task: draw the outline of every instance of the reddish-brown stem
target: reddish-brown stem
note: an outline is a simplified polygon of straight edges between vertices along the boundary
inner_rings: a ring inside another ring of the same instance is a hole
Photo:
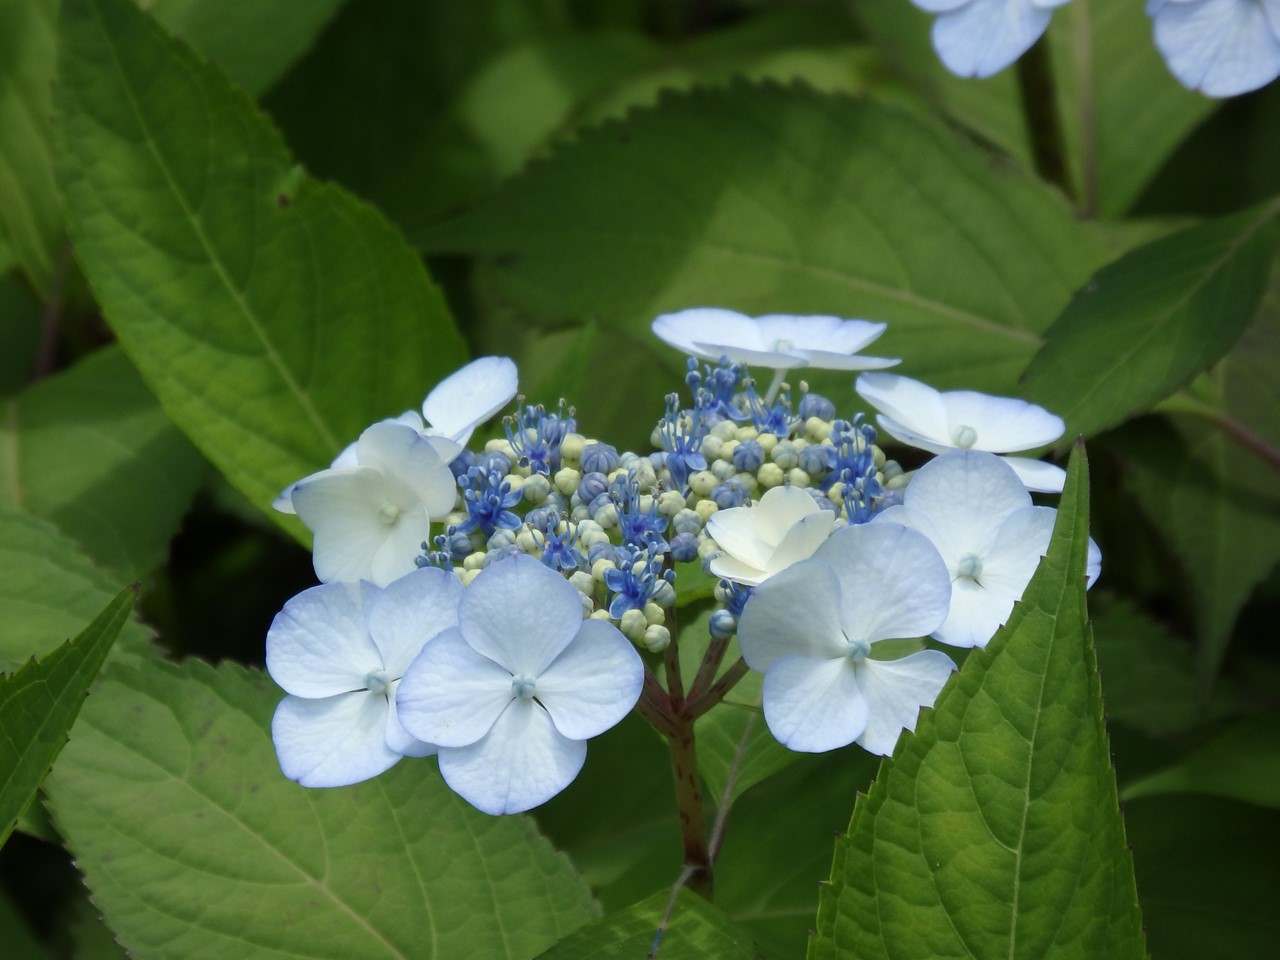
[[[744,659],[740,658],[732,664],[718,680],[713,684],[695,701],[690,701],[686,707],[685,714],[691,721],[696,719],[722,701],[725,696],[747,673],[749,669]]]

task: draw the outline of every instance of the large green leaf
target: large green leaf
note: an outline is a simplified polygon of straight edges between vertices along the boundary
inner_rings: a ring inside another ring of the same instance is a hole
[[[93,354],[75,366],[34,385],[21,396],[6,403],[0,433],[0,503],[48,519],[79,542],[99,562],[128,577],[139,577],[164,558],[168,544],[206,470],[204,460],[167,418],[126,358],[114,347]]]
[[[0,670],[12,671],[31,658],[42,658],[66,638],[73,636],[105,606],[117,592],[118,584],[92,564],[76,544],[64,538],[47,522],[0,507],[0,588]],[[117,653],[124,649],[136,652],[147,647],[152,632],[139,623],[130,622],[124,626]]]
[[[232,79],[253,93],[263,92],[309,47],[315,36],[340,6],[343,0],[315,0],[302,4],[285,0],[139,0],[139,5],[146,9],[172,33],[185,39],[226,72]]]
[[[1051,190],[992,158],[942,125],[901,110],[794,87],[740,85],[665,97],[656,108],[634,112],[627,123],[605,123],[526,171],[472,212],[418,234],[427,251],[480,253],[492,258],[490,274],[502,293],[544,321],[595,318],[644,342],[653,316],[666,310],[716,303],[749,312],[830,313],[888,320],[891,327],[874,352],[908,357],[910,371],[938,382],[1007,390],[1039,344],[1039,336],[1098,263],[1099,249]],[[830,380],[846,396],[846,376]]]
[[[1129,784],[1121,794],[1126,801],[1140,797],[1170,793],[1202,793],[1225,797],[1280,809],[1280,715],[1270,713],[1236,723],[1203,744],[1178,763]]]
[[[1151,40],[1151,23],[1141,4],[1075,0],[1054,15],[1047,37],[1071,184],[1083,203],[1105,217],[1121,216],[1190,131],[1219,105],[1175,82]],[[1030,167],[1031,147],[1019,95],[1016,67],[981,81],[955,77],[942,66],[928,38],[932,17],[905,3],[858,3],[853,12],[902,75],[929,101]]]
[[[1074,451],[1049,551],[1007,623],[984,652],[971,655],[914,734],[905,736],[868,795],[857,800],[848,837],[837,840],[831,885],[822,892],[811,957],[1022,957],[1043,960],[1145,957],[1141,918],[1109,754],[1091,636],[1087,623],[1084,576],[1088,538],[1088,474],[1082,446]]]
[[[334,187],[308,180],[293,166],[278,135],[244,95],[125,0],[68,0],[63,9],[58,92],[60,179],[81,262],[121,343],[171,417],[250,500],[264,509],[283,486],[322,466],[374,420],[417,405],[431,384],[463,361],[463,349],[441,298],[415,254],[376,212]]]
[[[1100,271],[1077,295],[1048,332],[1046,342],[1024,375],[1027,396],[1064,417],[1070,434],[1095,434],[1153,406],[1226,355],[1258,313],[1280,237],[1280,199],[1244,213],[1197,226],[1141,247]]]
[[[0,846],[7,839],[21,813],[28,805],[64,746],[89,688],[123,626],[128,621],[136,596],[136,587],[126,588],[73,640],[37,662],[33,660],[12,676],[0,678],[0,728],[5,732],[0,741]]]
[[[758,956],[749,935],[740,929],[717,907],[687,890],[681,889],[660,942],[655,939],[669,897],[668,893],[657,893],[643,901],[580,930],[541,956],[540,960],[619,960],[649,956],[656,943],[662,960],[755,960]]]
[[[1180,596],[1190,600],[1199,640],[1197,662],[1202,694],[1209,692],[1231,639],[1237,618],[1255,588],[1280,562],[1280,497],[1275,470],[1239,440],[1274,450],[1280,449],[1280,384],[1274,375],[1280,360],[1280,277],[1276,275],[1260,315],[1228,356],[1195,383],[1192,393],[1180,397],[1176,408],[1187,412],[1162,420],[1148,419],[1127,426],[1108,437],[1108,443],[1129,465],[1125,478],[1136,499],[1183,568]]]
[[[1274,907],[1280,895],[1280,812],[1212,797],[1181,795],[1144,798],[1126,805],[1126,820],[1143,902],[1151,956],[1159,960],[1203,960],[1210,957],[1237,960],[1270,960],[1280,939],[1280,917]]]
[[[56,249],[63,232],[51,153],[51,81],[53,77],[57,0],[0,0],[0,236],[6,237],[25,275],[40,292],[48,287],[55,269]]]
[[[373,781],[347,788],[309,790],[283,778],[267,731],[280,693],[264,674],[227,663],[216,670],[196,660],[176,665],[154,660],[140,669],[108,667],[81,716],[75,736],[46,785],[51,811],[108,923],[132,955],[139,958],[376,957],[532,957],[595,917],[597,911],[581,878],[524,817],[487,817],[472,808],[445,787],[432,760],[405,761]]]

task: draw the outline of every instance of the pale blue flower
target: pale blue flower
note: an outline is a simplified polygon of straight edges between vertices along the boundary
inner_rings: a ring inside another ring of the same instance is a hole
[[[1280,75],[1280,0],[1147,0],[1146,11],[1153,18],[1155,42],[1174,76],[1184,85],[1211,97],[1235,96],[1264,86]]]
[[[782,745],[801,752],[825,752],[856,741],[870,752],[890,755],[902,729],[914,729],[921,706],[931,706],[954,668],[953,661],[939,651],[923,650],[893,661],[872,657],[873,647],[883,639],[924,637],[945,619],[950,595],[950,578],[939,554],[923,535],[901,526],[873,523],[846,527],[833,534],[810,559],[796,563],[756,587],[741,614],[737,631],[742,654],[750,668],[765,673],[762,698],[766,723]]]
[[[618,723],[637,703],[643,683],[643,665],[636,650],[611,623],[583,618],[581,596],[567,580],[530,556],[512,556],[486,567],[463,592],[456,625],[432,639],[408,669],[396,692],[400,720],[412,735],[438,745],[439,769],[449,786],[480,810],[492,814],[516,813],[540,805],[565,788],[575,778],[585,760],[586,741]]]
[[[404,756],[426,756],[435,752],[435,746],[412,737],[399,723],[394,699],[398,682],[425,644],[442,631],[455,625],[462,588],[455,576],[437,569],[417,570],[381,589],[368,582],[322,584],[296,595],[273,620],[266,639],[266,665],[272,677],[287,693],[273,717],[272,736],[284,775],[308,787],[333,787],[359,782],[383,772]]]

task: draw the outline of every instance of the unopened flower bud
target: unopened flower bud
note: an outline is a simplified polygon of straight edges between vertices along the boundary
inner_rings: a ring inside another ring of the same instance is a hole
[[[642,642],[647,650],[652,653],[659,653],[665,651],[670,644],[671,636],[669,631],[664,625],[650,625],[643,631]]]
[[[757,473],[757,478],[760,485],[766,489],[775,487],[782,484],[785,478],[785,474],[782,468],[776,463],[766,463],[761,466]]]
[[[638,645],[643,643],[644,634],[649,624],[643,612],[639,610],[631,609],[624,612],[619,623],[619,629],[629,640]]]
[[[726,640],[736,633],[737,620],[729,610],[721,608],[714,611],[709,619],[709,631],[712,638],[719,640]]]

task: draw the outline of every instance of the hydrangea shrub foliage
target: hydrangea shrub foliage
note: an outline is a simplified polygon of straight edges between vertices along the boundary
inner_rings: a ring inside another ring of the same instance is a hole
[[[1270,957],[1277,925],[1276,561],[1280,559],[1280,317],[1277,130],[1280,11],[1273,0],[883,0],[878,4],[327,2],[0,1],[0,826],[0,952],[32,957],[247,958],[1138,958]]]

